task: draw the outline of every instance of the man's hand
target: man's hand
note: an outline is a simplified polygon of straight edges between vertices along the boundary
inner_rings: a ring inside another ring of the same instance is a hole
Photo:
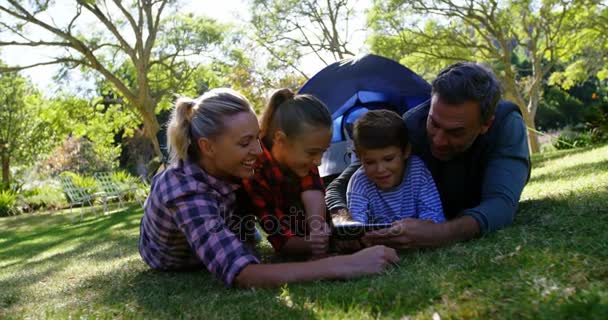
[[[391,228],[374,231],[366,233],[362,240],[366,246],[377,245],[385,245],[397,249],[406,249],[441,246],[445,237],[444,230],[444,224],[436,224],[429,220],[424,220],[411,218],[407,218],[402,220],[395,222]]]
[[[479,227],[476,221],[472,217],[466,216],[462,216],[443,223],[435,223],[429,220],[424,220],[408,218],[395,222],[391,228],[369,232],[362,238],[362,242],[367,246],[380,244],[389,246],[398,249],[437,247],[451,242],[467,240],[479,235]]]

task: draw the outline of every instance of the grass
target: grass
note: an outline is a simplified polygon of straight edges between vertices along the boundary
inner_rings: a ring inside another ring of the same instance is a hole
[[[541,155],[533,159],[533,177],[524,192],[517,217],[513,226],[480,239],[439,249],[402,253],[399,265],[379,276],[350,281],[331,281],[290,285],[275,289],[253,290],[228,289],[204,272],[182,273],[162,273],[149,270],[139,257],[137,247],[141,209],[135,208],[96,218],[94,214],[86,214],[83,222],[72,224],[67,213],[25,215],[0,219],[0,319],[35,318],[127,319],[134,318],[271,319],[276,318],[381,319],[459,319],[463,318],[536,319],[608,319],[608,146]]]

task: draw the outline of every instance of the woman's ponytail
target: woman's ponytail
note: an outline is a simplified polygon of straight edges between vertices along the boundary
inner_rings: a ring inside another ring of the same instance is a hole
[[[188,158],[188,150],[192,141],[190,131],[190,127],[193,114],[193,109],[195,105],[195,101],[189,98],[180,98],[176,101],[167,130],[167,136],[171,163]]]

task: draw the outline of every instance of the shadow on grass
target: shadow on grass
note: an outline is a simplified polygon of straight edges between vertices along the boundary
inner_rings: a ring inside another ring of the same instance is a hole
[[[561,170],[556,172],[547,172],[539,175],[533,176],[530,180],[531,183],[543,183],[548,181],[557,180],[567,180],[575,178],[580,178],[584,177],[588,175],[593,175],[599,172],[604,172],[608,171],[608,159],[603,161],[590,163],[581,164],[567,168]]]
[[[555,151],[553,152],[536,154],[532,155],[531,160],[532,164],[532,168],[539,168],[544,167],[547,162],[560,158],[585,152],[593,150],[598,148],[602,148],[604,146],[590,146],[588,147],[578,148],[572,149]]]
[[[81,222],[70,224],[65,216],[51,215],[24,217],[18,223],[11,223],[12,226],[0,231],[0,237],[5,239],[0,250],[0,257],[21,258],[27,258],[37,253],[43,252],[70,241],[79,240],[92,241],[105,239],[113,231],[131,230],[138,226],[141,215],[141,209],[130,209],[103,216],[87,218]],[[28,226],[25,230],[19,226]]]

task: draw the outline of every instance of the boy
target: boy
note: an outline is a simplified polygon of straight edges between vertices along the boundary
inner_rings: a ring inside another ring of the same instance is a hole
[[[347,192],[347,204],[354,221],[365,223],[389,223],[408,217],[432,220],[436,223],[445,222],[441,202],[433,178],[421,159],[414,155],[410,156],[411,147],[408,142],[407,129],[403,120],[397,113],[387,110],[374,110],[367,113],[355,122],[353,136],[355,151],[362,164],[349,181]]]

